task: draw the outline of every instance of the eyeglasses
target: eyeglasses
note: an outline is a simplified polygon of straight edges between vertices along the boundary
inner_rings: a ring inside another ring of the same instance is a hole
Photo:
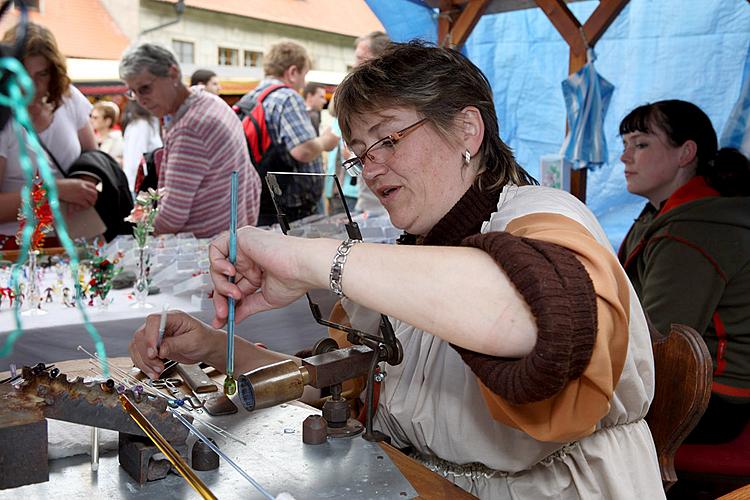
[[[377,164],[383,164],[393,157],[397,143],[425,123],[428,119],[424,118],[417,122],[403,129],[377,141],[370,146],[361,154],[344,161],[342,165],[351,176],[355,177],[361,174],[364,168],[364,160],[366,159]]]
[[[139,97],[149,96],[153,91],[153,83],[160,77],[155,76],[151,81],[141,86],[136,89],[131,89],[129,88],[125,94],[127,98],[131,100],[135,100]]]

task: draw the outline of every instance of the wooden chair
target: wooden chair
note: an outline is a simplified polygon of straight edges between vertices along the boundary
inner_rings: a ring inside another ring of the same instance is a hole
[[[679,446],[696,425],[705,411],[709,401],[712,378],[712,363],[710,354],[701,336],[693,329],[685,325],[673,324],[668,336],[662,336],[652,328],[652,343],[654,355],[656,384],[654,397],[646,418],[655,442],[664,489],[668,490],[677,480],[674,464],[674,456]]]
[[[750,483],[738,489],[728,493],[718,498],[717,500],[747,500],[750,496]]]

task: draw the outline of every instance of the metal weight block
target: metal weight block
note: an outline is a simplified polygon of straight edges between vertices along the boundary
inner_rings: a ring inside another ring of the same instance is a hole
[[[30,484],[45,482],[49,480],[47,420],[41,419],[0,427],[0,490]]]
[[[152,481],[163,479],[168,473],[171,467],[170,461],[163,459],[154,459],[153,456],[160,452],[157,447],[152,444],[148,438],[121,433],[120,432],[119,437],[118,456],[120,464],[123,468],[134,480],[140,484],[144,484],[148,481]]]

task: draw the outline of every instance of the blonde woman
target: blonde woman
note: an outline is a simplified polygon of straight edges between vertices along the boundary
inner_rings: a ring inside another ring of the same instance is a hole
[[[99,149],[113,157],[121,166],[123,161],[123,148],[124,144],[122,132],[114,128],[118,121],[120,112],[119,108],[114,102],[108,101],[100,101],[95,104],[90,117],[91,124],[96,133],[99,145]]]

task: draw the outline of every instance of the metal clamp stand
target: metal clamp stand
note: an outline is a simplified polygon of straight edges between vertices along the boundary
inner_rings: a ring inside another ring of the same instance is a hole
[[[324,326],[337,329],[347,333],[347,340],[353,344],[366,346],[376,352],[368,372],[366,394],[366,420],[363,438],[369,441],[390,441],[389,437],[382,432],[373,430],[374,402],[374,386],[376,382],[376,368],[380,362],[385,362],[393,366],[400,364],[403,358],[403,349],[393,330],[391,323],[385,315],[381,314],[379,326],[380,337],[357,330],[353,328],[323,319],[319,307],[306,292],[308,303],[315,321]],[[277,213],[278,220],[283,233],[287,235],[290,228],[288,220],[277,202],[276,197],[282,194],[275,175],[290,173],[276,172],[268,172],[266,178]],[[337,176],[332,176],[336,187],[341,197],[348,221],[345,225],[348,237],[352,239],[362,240],[362,236],[357,223],[352,220],[349,209],[344,201],[343,192]]]

